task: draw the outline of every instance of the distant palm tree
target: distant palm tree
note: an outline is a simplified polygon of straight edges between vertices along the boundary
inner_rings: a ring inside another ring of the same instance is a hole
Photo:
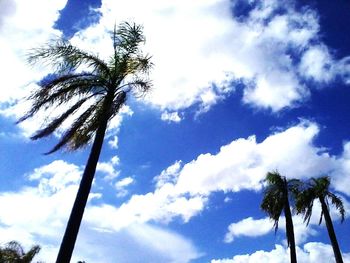
[[[337,240],[333,225],[329,211],[329,199],[339,212],[341,217],[341,222],[343,222],[345,217],[345,210],[341,199],[329,190],[330,182],[330,178],[326,176],[318,178],[311,178],[308,183],[308,187],[302,191],[297,194],[296,201],[296,208],[298,214],[303,214],[305,223],[309,224],[312,213],[313,204],[316,199],[321,203],[321,207],[322,209],[320,217],[319,224],[321,224],[323,216],[324,217],[330,240],[332,245],[335,258],[337,263],[342,263],[343,261],[340,249]]]
[[[0,247],[0,262],[3,263],[31,263],[36,254],[38,254],[40,250],[40,246],[37,245],[32,247],[28,252],[24,252],[24,250],[20,243],[16,241],[12,241],[8,243],[3,247]]]
[[[87,162],[57,258],[57,262],[66,263],[70,261],[92,183],[108,123],[120,110],[125,103],[129,92],[135,95],[141,95],[150,90],[151,84],[148,78],[148,74],[151,67],[150,56],[141,53],[140,45],[144,43],[145,39],[140,25],[125,22],[114,28],[112,35],[114,52],[108,61],[104,61],[96,55],[82,50],[72,45],[67,40],[59,40],[33,50],[28,56],[29,63],[33,64],[40,63],[51,65],[57,70],[39,83],[39,88],[29,97],[33,101],[31,110],[17,122],[23,121],[42,111],[59,106],[65,105],[68,109],[57,117],[48,119],[44,127],[36,132],[31,138],[35,140],[53,134],[69,118],[73,116],[74,120],[69,128],[64,132],[59,141],[48,154],[57,151],[63,147],[69,150],[76,150],[86,145],[93,140],[92,148]]]
[[[293,192],[295,187],[296,189],[300,183],[298,179],[292,179],[288,180],[283,176],[281,176],[277,171],[267,173],[265,180],[267,185],[264,191],[264,196],[261,204],[261,208],[265,211],[274,222],[275,232],[277,231],[279,219],[283,211],[285,216],[286,224],[286,234],[288,245],[290,248],[290,258],[292,263],[297,263],[294,230],[292,216],[290,208],[289,193]]]

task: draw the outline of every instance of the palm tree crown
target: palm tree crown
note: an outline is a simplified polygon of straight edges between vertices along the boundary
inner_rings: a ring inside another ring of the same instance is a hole
[[[290,208],[289,193],[295,191],[294,189],[298,187],[300,183],[299,180],[293,179],[288,180],[277,172],[268,172],[265,179],[267,185],[264,192],[264,196],[261,204],[261,208],[265,211],[274,222],[275,233],[277,231],[279,219],[283,211],[286,221],[286,234],[288,245],[291,251],[291,262],[296,262],[296,256],[295,243],[294,230],[291,212]]]
[[[96,55],[82,50],[74,46],[68,40],[58,40],[39,48],[33,49],[27,60],[32,64],[41,63],[45,65],[49,64],[54,67],[55,72],[39,83],[39,88],[29,97],[32,101],[32,106],[30,111],[17,121],[21,122],[35,115],[38,111],[66,104],[65,112],[45,123],[44,127],[36,132],[31,138],[35,140],[48,136],[57,130],[71,115],[75,114],[76,118],[72,124],[64,133],[57,144],[47,153],[52,153],[64,147],[69,150],[76,150],[90,142],[103,118],[109,120],[116,115],[125,102],[127,93],[132,90],[136,94],[142,94],[150,90],[151,84],[147,77],[151,64],[149,56],[143,55],[139,45],[145,41],[141,26],[124,22],[119,27],[114,29],[112,36],[114,53],[106,63]],[[77,70],[83,66],[87,71]]]
[[[343,222],[345,218],[345,211],[343,203],[341,199],[329,190],[330,182],[330,178],[328,176],[317,178],[311,178],[309,182],[309,186],[298,194],[296,200],[296,208],[298,213],[303,215],[305,223],[309,224],[312,213],[313,205],[315,199],[322,199],[327,203],[327,207],[329,206],[328,201],[329,199],[334,206],[335,206],[341,217],[341,222]],[[319,221],[321,225],[324,214],[322,210]]]
[[[343,203],[341,199],[329,190],[330,186],[330,178],[327,176],[317,178],[311,178],[308,183],[306,188],[296,194],[296,209],[298,214],[302,214],[304,218],[304,222],[308,222],[306,223],[309,224],[312,213],[312,211],[315,198],[320,202],[321,206],[321,213],[319,221],[321,225],[323,217],[324,218],[335,257],[337,263],[342,263],[343,261],[341,253],[334,229],[331,217],[329,211],[329,201],[335,206],[339,213],[341,217],[341,222],[343,222],[345,217],[345,211]]]

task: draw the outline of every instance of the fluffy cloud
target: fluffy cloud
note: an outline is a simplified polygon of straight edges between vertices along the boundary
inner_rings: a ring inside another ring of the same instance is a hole
[[[179,122],[181,121],[181,117],[180,117],[178,112],[170,112],[166,111],[162,113],[161,118],[162,120],[170,122]]]
[[[179,216],[186,222],[206,208],[207,203],[211,193],[218,191],[231,192],[238,192],[242,190],[260,190],[265,174],[269,171],[278,169],[280,173],[288,177],[304,179],[330,173],[335,183],[336,190],[341,191],[337,183],[338,178],[346,182],[349,176],[344,159],[346,155],[339,157],[330,156],[323,148],[314,145],[313,141],[319,132],[318,126],[314,123],[303,121],[300,124],[274,133],[261,142],[257,142],[254,137],[237,139],[222,147],[217,154],[202,154],[192,161],[185,164],[178,160],[154,178],[156,189],[152,192],[140,195],[134,195],[118,208],[107,205],[91,209],[87,215],[93,222],[96,215],[105,214],[104,218],[110,218],[103,223],[107,228],[120,229],[134,223],[143,223],[151,221],[168,222]],[[311,227],[306,229],[300,218],[299,221],[300,229],[296,227],[297,240],[304,242],[309,235],[313,235],[314,231]],[[227,241],[239,235],[248,235],[257,229],[248,229],[244,233],[234,230],[230,230],[227,236]],[[315,218],[311,222],[316,225],[319,212],[315,204]],[[238,222],[239,225],[246,225],[246,222]],[[348,194],[348,190],[344,188],[344,192]],[[265,233],[266,228],[261,234]]]
[[[245,237],[255,237],[262,236],[274,232],[273,222],[270,218],[255,219],[248,217],[238,222],[230,224],[228,227],[228,232],[226,233],[224,241],[228,243],[234,242],[234,238]],[[318,234],[317,233],[313,226],[319,223],[312,219],[309,226],[306,226],[301,216],[294,216],[293,220],[295,239],[297,245],[302,244],[306,241],[308,237]],[[282,216],[279,221],[278,229],[283,231],[285,234],[285,218]],[[319,216],[319,214],[315,211],[314,211],[314,215]],[[313,210],[320,210],[316,208]],[[286,241],[283,242],[287,245]],[[312,217],[315,218],[315,216]]]
[[[25,187],[20,191],[15,193],[11,192],[5,192],[0,194],[0,218],[1,232],[13,231],[26,233],[27,238],[24,240],[29,240],[29,236],[33,240],[35,235],[39,238],[57,238],[58,231],[62,232],[65,220],[68,216],[72,203],[76,194],[78,182],[82,171],[77,166],[58,160],[50,164],[36,169],[27,178],[34,182],[38,182],[37,187]],[[1,242],[9,241],[16,236],[6,240],[2,238],[8,238],[9,234],[1,236]]]
[[[36,87],[35,81],[38,81],[50,71],[50,68],[39,67],[35,68],[30,68],[27,64],[25,58],[26,53],[32,48],[47,42],[50,39],[61,35],[61,32],[53,28],[55,21],[58,19],[60,10],[65,7],[67,0],[56,0],[49,2],[42,0],[29,1],[5,0],[0,3],[1,14],[0,23],[0,43],[1,47],[0,54],[1,59],[0,64],[0,70],[2,73],[1,84],[4,88],[0,100],[0,114],[12,118],[17,118],[23,114],[26,110],[28,105],[21,100],[26,96]],[[36,119],[31,122],[26,123],[21,126],[26,136],[30,135],[38,126],[38,120]],[[40,19],[33,19],[33,17],[40,17]],[[15,105],[18,101],[22,102]],[[3,13],[5,18],[3,19]]]
[[[327,47],[323,44],[319,35],[319,24],[317,12],[307,7],[296,11],[293,1],[282,4],[275,0],[245,2],[248,11],[245,16],[231,16],[239,1],[217,0],[202,1],[197,3],[162,1],[153,0],[146,3],[138,0],[133,0],[121,5],[118,1],[104,0],[99,10],[102,15],[100,21],[75,35],[72,41],[85,48],[94,50],[100,45],[104,56],[111,49],[106,33],[116,19],[120,21],[134,19],[144,25],[147,41],[146,50],[152,55],[155,66],[151,77],[154,81],[155,88],[147,100],[165,110],[163,120],[175,117],[166,110],[175,111],[198,103],[200,112],[206,111],[213,105],[235,90],[233,80],[240,80],[245,84],[243,102],[261,108],[268,108],[276,111],[296,105],[308,97],[309,89],[303,85],[303,79],[311,78],[316,82],[330,81],[340,74],[347,83],[349,67],[343,67],[339,74],[340,65],[348,65],[348,57],[338,61],[333,59]],[[138,6],[140,10],[135,10],[133,6]]]
[[[84,260],[88,262],[105,263],[113,263],[116,259],[122,263],[129,263],[138,262],[142,257],[142,261],[150,262],[186,263],[201,256],[201,254],[191,241],[171,231],[155,226],[144,224],[136,224],[117,232],[111,231],[101,231],[83,226],[79,234],[76,250],[80,252],[75,257],[75,262],[78,260]]]
[[[170,221],[175,217],[181,216],[185,222],[186,222],[204,208],[207,198],[199,195],[189,197],[184,194],[176,193],[174,186],[170,184],[167,184],[162,187],[146,194],[142,195],[133,195],[128,201],[124,203],[118,208],[107,204],[92,208],[87,211],[85,216],[87,217],[89,221],[108,229],[112,229],[119,230],[133,224],[145,223],[151,221],[166,223]],[[104,215],[104,222],[99,222],[98,215]]]
[[[118,230],[135,223],[142,224],[150,221],[167,222],[179,216],[186,222],[205,208],[211,193],[216,191],[237,192],[244,189],[251,190],[260,190],[266,172],[277,169],[285,176],[305,179],[312,176],[316,177],[320,175],[341,170],[343,180],[349,177],[345,165],[344,157],[337,158],[329,155],[323,148],[315,146],[313,142],[319,131],[318,125],[303,120],[300,124],[274,133],[261,142],[257,142],[254,137],[237,139],[222,147],[217,154],[202,154],[196,159],[186,164],[177,161],[154,178],[155,184],[155,191],[140,195],[134,195],[118,208],[107,204],[89,209],[86,215],[90,222],[94,222],[101,227]],[[236,237],[242,235],[248,236],[257,229],[250,229],[246,221],[232,224],[226,237],[226,241],[231,241]],[[304,242],[308,236],[315,233],[312,227],[306,229],[300,218],[296,225],[296,235],[299,242]],[[127,178],[117,183],[118,187],[131,182]],[[95,218],[103,214],[107,220],[102,223]],[[236,229],[235,224],[248,227],[242,232]],[[315,204],[316,219],[312,219],[311,224],[317,224],[318,210]],[[336,183],[339,173],[334,173],[333,178]],[[260,234],[265,234],[268,230],[264,228]],[[252,219],[245,219],[249,223]],[[341,190],[334,184],[337,190]]]
[[[214,155],[209,153],[200,155],[194,160],[184,165],[179,173],[176,185],[179,190],[183,192],[207,194],[214,191],[239,191],[243,189],[258,190],[261,188],[261,181],[267,172],[276,169],[282,174],[288,177],[299,178],[303,178],[313,176],[317,176],[323,173],[327,173],[334,168],[334,158],[330,156],[324,149],[313,145],[313,140],[320,130],[316,124],[307,122],[302,122],[301,124],[279,132],[274,133],[261,142],[257,142],[254,135],[246,139],[241,138],[221,147],[219,152]]]
[[[110,161],[106,162],[98,162],[96,169],[97,172],[100,172],[105,174],[104,179],[108,181],[110,181],[114,179],[119,176],[120,171],[118,170],[116,170],[116,166],[120,165],[119,164],[119,159],[117,156],[113,156]]]
[[[163,186],[167,183],[172,183],[172,184],[176,183],[177,179],[178,176],[181,169],[181,161],[177,161],[172,165],[170,166],[166,169],[161,172],[161,174],[155,177],[154,180],[156,183],[157,188],[161,188]]]
[[[268,251],[257,251],[251,254],[234,256],[232,259],[215,259],[210,262],[213,263],[252,263],[257,262],[268,263],[272,262],[277,263],[285,263],[290,262],[289,251],[290,250],[280,245],[276,245],[274,250]],[[304,263],[313,262],[334,262],[334,255],[331,246],[322,243],[314,242],[305,244],[302,248],[297,246],[297,254],[298,262]],[[343,254],[344,262],[350,262],[350,254]]]
[[[36,243],[43,247],[37,259],[49,262],[56,257],[68,215],[75,197],[82,170],[76,165],[59,160],[36,169],[26,177],[34,186],[26,186],[15,192],[0,192],[0,243],[4,243],[19,237],[22,244],[26,247]],[[90,262],[104,263],[116,258],[122,263],[129,263],[134,262],[141,257],[148,262],[164,262],[185,263],[202,255],[191,242],[182,236],[163,228],[142,223],[131,222],[122,230],[107,226],[104,222],[108,221],[112,218],[106,217],[106,209],[103,209],[103,205],[95,206],[89,201],[78,238],[72,261],[84,260]],[[90,193],[90,200],[101,196],[97,193]],[[131,256],[129,251],[138,251]],[[95,214],[96,209],[103,212]],[[92,212],[94,218],[88,217]]]
[[[117,196],[120,197],[126,196],[128,194],[128,190],[126,190],[126,187],[133,183],[134,181],[135,180],[131,177],[126,177],[115,183],[115,187],[117,191]]]
[[[268,218],[258,219],[256,220],[251,217],[248,217],[236,223],[234,223],[230,224],[228,228],[228,232],[225,236],[225,242],[229,243],[233,242],[235,237],[243,236],[254,237],[264,235],[272,230],[273,224]]]
[[[350,195],[349,188],[350,190],[350,179],[349,175],[350,167],[350,142],[346,142],[344,145],[344,150],[342,155],[338,158],[337,159],[336,168],[333,173],[333,178],[334,178],[333,182],[334,186],[337,190],[347,194],[348,195]]]
[[[58,19],[60,10],[65,6],[67,0],[57,0],[49,2],[43,0],[33,1],[29,1],[5,0],[0,2],[1,8],[0,12],[6,16],[1,15],[0,26],[0,42],[1,46],[0,55],[2,59],[0,63],[0,69],[2,73],[1,85],[7,87],[3,91],[0,101],[1,108],[6,107],[7,103],[12,103],[23,96],[30,87],[27,87],[31,82],[39,80],[49,69],[31,69],[27,67],[24,58],[24,54],[31,48],[44,43],[54,36],[61,35],[58,30],[53,29],[54,22]],[[33,19],[33,17],[40,17],[40,19]],[[1,18],[6,17],[6,19]]]
[[[108,141],[108,145],[109,144],[111,148],[116,149],[118,148],[118,136],[117,136],[119,132],[121,124],[124,118],[134,115],[132,110],[129,106],[125,105],[121,109],[118,115],[117,115],[110,121],[107,129],[107,133],[105,137]]]
[[[347,171],[348,144],[345,144],[344,154],[339,157],[330,156],[323,148],[317,147],[312,143],[319,130],[316,124],[304,121],[298,125],[273,133],[261,142],[257,142],[254,137],[238,139],[222,147],[217,154],[202,154],[195,160],[184,165],[179,160],[155,177],[155,191],[144,194],[131,196],[129,200],[118,207],[105,203],[100,200],[98,205],[89,202],[84,217],[86,224],[83,233],[95,232],[96,236],[91,237],[91,241],[81,238],[80,251],[90,251],[85,248],[100,238],[100,233],[110,233],[112,241],[120,235],[134,244],[135,240],[130,237],[130,227],[139,225],[144,228],[150,222],[166,223],[177,217],[181,217],[185,223],[205,208],[211,193],[216,191],[235,192],[245,189],[252,190],[260,189],[265,173],[270,170],[279,169],[281,173],[289,177],[305,178],[333,171],[342,171],[342,176],[346,183],[348,175]],[[60,238],[56,234],[62,232],[73,199],[76,193],[78,183],[82,171],[80,167],[58,160],[48,165],[36,169],[26,177],[34,183],[39,182],[36,187],[25,187],[16,193],[6,192],[0,194],[0,231],[5,242],[16,233],[22,235],[25,244],[41,242],[46,244],[47,252],[55,254]],[[226,237],[227,242],[242,236],[253,236],[256,229],[251,223],[259,223],[254,225],[262,225],[266,219],[255,220],[250,218],[234,223],[229,228]],[[309,235],[315,234],[313,227],[306,229],[301,219],[295,221],[295,230],[298,243],[303,243]],[[190,243],[184,241],[187,259],[199,254]],[[122,188],[131,183],[132,179],[124,178],[116,185]],[[155,241],[153,255],[163,254],[160,244]],[[311,221],[311,225],[316,224],[319,213],[315,204],[314,217]],[[112,167],[119,164],[118,158],[114,157],[108,162]],[[79,252],[76,256],[83,256],[86,260],[93,257],[88,253]],[[158,231],[162,237],[168,235],[161,230],[150,226],[150,231]],[[92,193],[91,198],[99,198],[102,194]],[[261,228],[258,234],[262,235],[269,230]],[[270,252],[260,252],[269,259]],[[337,179],[338,174],[334,174],[333,178]],[[116,170],[103,169],[108,172]],[[336,189],[340,190],[339,186],[335,184]],[[279,225],[283,230],[283,223]]]
[[[239,1],[217,0],[209,0],[190,4],[184,0],[175,2],[154,0],[146,2],[134,0],[122,4],[118,1],[103,0],[101,7],[97,11],[101,13],[100,21],[76,33],[72,39],[73,43],[90,50],[99,50],[101,56],[106,57],[110,54],[111,46],[108,32],[117,20],[134,20],[144,25],[147,41],[145,49],[153,56],[155,66],[151,77],[154,81],[154,91],[145,99],[150,103],[163,109],[162,120],[179,122],[181,118],[177,111],[197,104],[198,113],[206,112],[213,105],[235,91],[235,82],[244,83],[243,102],[253,106],[277,111],[296,105],[308,97],[309,89],[303,85],[303,79],[312,79],[316,82],[330,82],[337,76],[342,77],[346,83],[350,82],[350,68],[349,57],[336,61],[319,36],[319,23],[317,13],[309,8],[296,10],[292,2],[282,4],[276,0],[254,1],[246,2],[248,13],[244,16],[232,16]],[[1,58],[0,68],[3,73],[2,84],[8,87],[1,97],[0,114],[18,117],[23,111],[22,103],[15,108],[9,107],[35,87],[33,83],[43,77],[51,69],[47,68],[28,68],[23,60],[24,54],[29,48],[45,42],[54,35],[61,35],[58,30],[53,29],[54,22],[58,19],[59,12],[66,4],[65,0],[50,1],[50,5],[44,1],[32,1],[20,2],[7,0],[1,2],[6,20],[1,21]],[[110,146],[118,148],[117,128],[108,134]],[[22,126],[28,136],[33,131],[34,123],[27,123]],[[30,19],[40,11],[40,21]],[[41,13],[42,7],[46,10],[45,14]],[[114,123],[120,123],[121,119],[116,119]]]

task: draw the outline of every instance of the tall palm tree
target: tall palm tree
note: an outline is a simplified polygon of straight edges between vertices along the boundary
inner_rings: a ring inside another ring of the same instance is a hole
[[[293,190],[299,186],[299,180],[293,179],[288,180],[283,176],[281,176],[277,171],[267,173],[265,180],[267,185],[264,191],[264,196],[261,204],[261,208],[265,211],[274,222],[275,232],[277,231],[279,219],[283,211],[285,216],[286,224],[286,234],[288,245],[290,248],[290,258],[292,263],[297,263],[294,230],[292,216],[290,208],[289,193],[295,191]]]
[[[332,221],[329,211],[329,201],[334,205],[339,212],[341,217],[341,222],[343,222],[345,217],[345,211],[344,206],[341,199],[329,190],[330,182],[330,178],[326,176],[318,178],[311,178],[308,183],[308,187],[302,191],[297,194],[296,201],[296,208],[298,214],[303,214],[305,223],[306,221],[308,226],[312,214],[313,204],[315,199],[319,200],[321,207],[321,213],[319,223],[320,225],[322,222],[322,218],[324,217],[329,236],[332,246],[335,257],[337,263],[342,263],[343,261],[340,249],[337,240]]]
[[[40,250],[40,246],[36,245],[32,247],[29,251],[25,252],[21,244],[16,241],[12,241],[8,243],[3,247],[0,247],[0,262],[3,263],[31,263],[36,254],[38,254]]]
[[[35,140],[51,135],[60,128],[65,121],[73,116],[74,120],[68,129],[64,132],[59,141],[48,153],[52,153],[62,148],[69,150],[75,150],[83,147],[93,140],[91,151],[86,165],[58,255],[57,262],[66,263],[70,261],[95,172],[108,123],[119,111],[126,101],[127,94],[131,92],[135,95],[142,95],[150,89],[151,83],[147,77],[152,64],[149,56],[142,53],[141,46],[145,40],[141,26],[133,23],[124,22],[114,29],[112,34],[113,48],[114,52],[108,61],[104,61],[94,54],[82,50],[65,40],[59,40],[33,50],[28,56],[29,63],[34,64],[40,63],[49,64],[55,68],[55,72],[39,83],[39,87],[30,97],[32,104],[31,110],[18,121],[20,122],[26,120],[41,111],[45,111],[49,108],[65,105],[66,109],[62,114],[53,118],[48,118],[42,129],[38,130],[31,138]]]

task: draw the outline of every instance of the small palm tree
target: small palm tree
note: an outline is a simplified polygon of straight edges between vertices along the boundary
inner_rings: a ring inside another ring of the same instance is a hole
[[[343,222],[345,217],[345,211],[344,206],[341,199],[329,190],[330,182],[330,178],[327,176],[317,178],[311,178],[308,183],[308,187],[302,191],[299,192],[296,197],[296,208],[298,214],[302,214],[307,225],[309,224],[312,213],[313,205],[315,199],[319,200],[321,207],[321,213],[319,223],[320,225],[322,222],[322,218],[324,217],[329,236],[332,246],[335,257],[337,263],[342,263],[343,261],[340,249],[337,240],[333,225],[329,211],[329,201],[334,205],[339,212],[341,217],[341,222]]]
[[[292,263],[296,263],[297,262],[295,242],[294,229],[291,211],[290,208],[289,193],[294,192],[294,189],[299,186],[299,180],[295,179],[288,180],[283,176],[281,176],[277,171],[267,173],[265,180],[267,184],[264,192],[264,196],[261,205],[261,209],[265,211],[274,222],[275,232],[277,231],[279,219],[283,211],[285,216],[286,224],[286,234],[288,245],[290,248],[290,258]]]
[[[59,40],[40,48],[35,49],[28,55],[28,61],[33,64],[39,63],[50,64],[57,70],[39,83],[39,87],[30,97],[32,104],[31,110],[18,121],[23,121],[42,111],[59,106],[65,105],[66,109],[62,114],[53,118],[48,118],[42,129],[38,130],[31,138],[35,140],[48,136],[56,132],[69,117],[74,119],[69,128],[65,130],[59,141],[48,153],[52,153],[62,148],[74,150],[84,147],[93,140],[93,144],[89,156],[61,245],[56,262],[65,263],[70,261],[95,172],[108,123],[119,111],[126,102],[127,94],[131,92],[135,95],[141,95],[149,91],[151,84],[148,78],[148,74],[151,67],[150,57],[142,53],[140,47],[145,41],[141,26],[125,22],[114,28],[112,35],[114,52],[108,61],[101,60],[98,56],[75,47],[69,41]],[[82,68],[86,70],[78,70]]]
[[[36,245],[31,248],[28,252],[24,252],[24,250],[20,243],[16,241],[12,241],[8,243],[3,247],[0,247],[0,262],[3,263],[28,263],[32,262],[33,258],[38,254],[40,250],[40,246]]]

